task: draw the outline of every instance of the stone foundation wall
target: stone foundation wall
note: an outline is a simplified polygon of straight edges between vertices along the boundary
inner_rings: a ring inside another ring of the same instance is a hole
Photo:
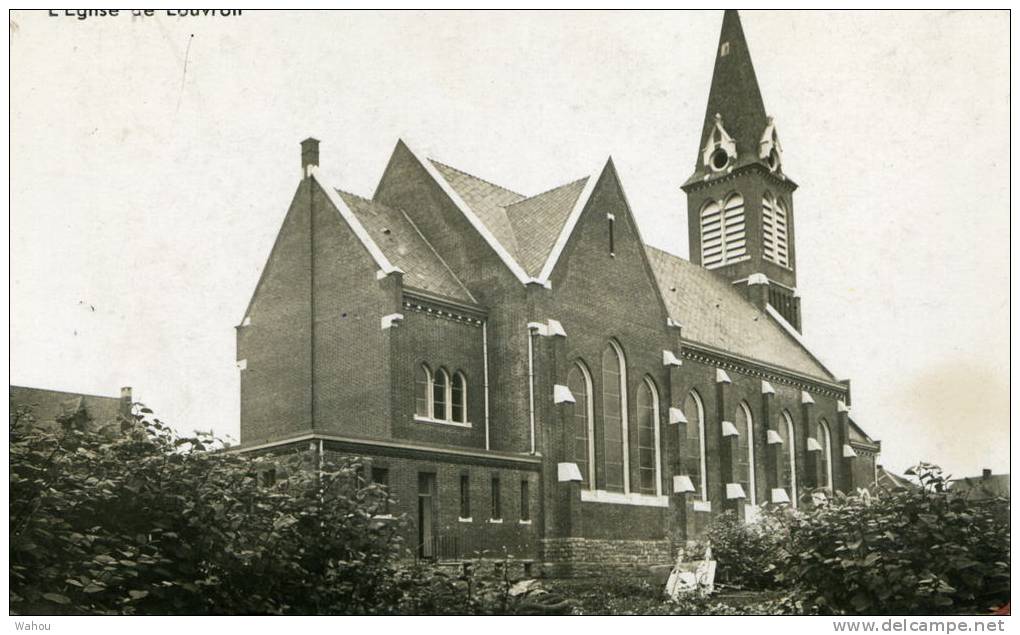
[[[649,566],[672,563],[671,547],[669,540],[622,540],[579,538],[559,538],[541,540],[542,568],[544,574],[550,577],[578,577],[610,573],[628,575],[647,575]]]

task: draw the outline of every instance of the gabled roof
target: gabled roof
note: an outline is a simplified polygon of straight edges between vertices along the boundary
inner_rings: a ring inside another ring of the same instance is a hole
[[[767,313],[761,311],[743,296],[732,284],[716,274],[684,259],[653,247],[646,246],[650,261],[671,318],[681,325],[683,339],[830,382],[836,379],[801,344],[792,337]]]
[[[589,177],[586,177],[526,199],[518,201],[506,207],[507,216],[516,236],[520,237],[517,243],[519,260],[526,271],[531,275],[537,277],[540,273],[565,223],[580,195]]]
[[[527,197],[429,158],[430,162],[447,182],[462,198],[492,233],[503,247],[513,256],[519,260],[518,246],[515,234],[507,214],[506,207]]]
[[[528,197],[432,159],[427,159],[430,165],[444,182],[455,192],[493,237],[497,244],[494,248],[502,249],[510,259],[526,273],[525,282],[547,282],[549,276],[542,274],[569,218],[579,204],[583,204],[585,186],[591,177],[585,177],[534,196]]]
[[[450,269],[405,213],[381,203],[336,189],[337,194],[358,219],[376,245],[386,256],[391,263],[404,272],[404,281],[407,286],[446,296],[461,301],[474,303],[475,299]]]

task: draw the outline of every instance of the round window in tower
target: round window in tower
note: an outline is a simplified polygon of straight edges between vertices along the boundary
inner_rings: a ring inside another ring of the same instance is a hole
[[[780,157],[778,152],[774,147],[769,154],[767,159],[770,169],[774,172],[778,170],[780,166]]]
[[[710,163],[713,170],[719,171],[725,169],[728,165],[730,161],[730,158],[727,152],[723,148],[718,148],[710,155]]]

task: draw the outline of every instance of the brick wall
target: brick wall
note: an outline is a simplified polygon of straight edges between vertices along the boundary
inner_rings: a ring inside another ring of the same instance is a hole
[[[311,262],[309,200],[311,188],[309,180],[303,180],[297,190],[255,291],[247,315],[251,324],[237,328],[237,360],[246,360],[247,369],[240,371],[241,441],[246,445],[311,430],[311,357],[310,266]]]
[[[479,325],[457,321],[405,307],[402,311],[405,317],[402,323],[392,334],[397,340],[393,366],[394,396],[393,437],[396,438],[449,445],[485,448],[485,430],[482,329]],[[415,420],[416,383],[415,376],[422,364],[427,364],[433,372],[442,366],[451,376],[459,370],[466,377],[468,406],[467,417],[472,427],[467,428]]]
[[[554,538],[542,540],[542,568],[544,573],[552,577],[584,577],[609,573],[628,575],[647,575],[649,565],[668,564],[672,562],[670,542],[665,540],[617,540],[582,538]]]
[[[463,558],[498,558],[510,556],[519,559],[536,559],[538,555],[538,520],[540,516],[539,475],[535,470],[492,466],[466,460],[454,461],[446,457],[416,459],[379,454],[357,453],[366,463],[366,474],[371,474],[371,465],[388,469],[391,496],[397,501],[390,509],[394,516],[405,515],[409,521],[402,535],[405,544],[413,551],[418,544],[418,511],[419,473],[435,474],[436,490],[435,510],[436,514],[435,535],[454,542]],[[471,521],[460,521],[460,486],[462,473],[469,476]],[[492,480],[494,476],[499,477],[502,523],[492,523]],[[521,522],[521,483],[525,480],[529,481],[530,522]],[[335,460],[342,456],[354,456],[351,452],[332,449],[327,441],[325,458]]]

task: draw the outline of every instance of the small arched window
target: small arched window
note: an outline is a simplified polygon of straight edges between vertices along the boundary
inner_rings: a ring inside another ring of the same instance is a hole
[[[765,258],[783,266],[789,266],[788,229],[788,221],[786,208],[782,200],[776,198],[770,193],[766,192],[763,198],[762,207],[762,215],[763,245]]]
[[[628,492],[629,488],[626,396],[626,365],[622,350],[615,341],[610,341],[609,345],[605,348],[602,357],[603,429],[605,482],[606,490]]]
[[[794,424],[790,412],[783,410],[779,433],[782,438],[781,475],[781,486],[786,488],[793,507],[797,507],[798,501],[796,469],[796,456]]]
[[[819,436],[819,440],[822,450],[820,453],[820,465],[822,472],[823,481],[821,485],[831,491],[833,487],[832,460],[832,444],[829,426],[824,418],[818,422]]]
[[[450,383],[449,375],[444,369],[440,368],[435,373],[432,389],[432,405],[433,411],[432,418],[441,421],[446,420],[448,416],[448,412]]]
[[[638,434],[638,445],[639,473],[638,491],[645,494],[661,495],[660,454],[659,409],[658,393],[654,383],[650,377],[645,377],[638,390],[636,407]]]
[[[432,375],[431,371],[427,365],[421,364],[417,370],[415,383],[416,387],[415,392],[415,415],[424,418],[431,418],[432,392]]]
[[[686,441],[683,454],[685,467],[690,478],[701,501],[707,501],[707,470],[704,419],[704,410],[701,399],[695,391],[691,391],[683,403],[682,408],[687,421],[686,428]]]
[[[737,461],[739,481],[744,490],[747,502],[752,506],[757,504],[756,491],[754,442],[754,423],[750,409],[746,402],[742,402],[737,406],[736,417],[736,426],[739,433],[738,440],[738,452]]]
[[[594,465],[592,458],[594,451],[594,423],[593,404],[591,399],[592,391],[592,384],[591,377],[586,368],[579,362],[573,366],[568,374],[568,386],[574,398],[575,402],[569,405],[572,409],[572,459],[577,465],[582,476],[582,487],[589,488],[594,488]]]
[[[467,384],[465,376],[459,371],[453,375],[451,387],[451,401],[452,421],[456,423],[467,423]]]

